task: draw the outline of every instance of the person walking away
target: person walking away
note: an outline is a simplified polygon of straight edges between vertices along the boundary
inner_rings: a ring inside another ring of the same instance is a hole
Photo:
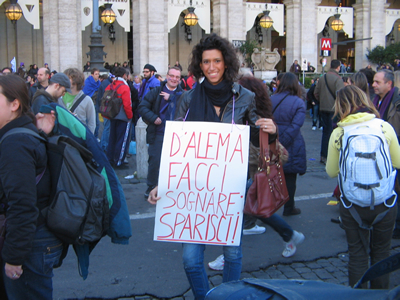
[[[332,60],[330,70],[320,78],[316,87],[314,93],[315,98],[320,101],[320,107],[319,107],[321,119],[323,124],[323,130],[321,142],[320,162],[323,164],[326,164],[327,152],[329,140],[331,134],[333,129],[333,124],[332,122],[334,110],[333,109],[335,101],[336,96],[336,92],[345,86],[342,79],[338,73],[340,69],[341,62],[338,60]]]
[[[181,72],[179,68],[174,66],[167,71],[166,82],[162,82],[160,86],[153,89],[146,95],[139,105],[138,110],[144,122],[148,124],[147,130],[146,141],[149,145],[148,150],[149,157],[148,162],[147,190],[145,191],[144,196],[147,199],[151,190],[155,188],[158,184],[159,170],[160,166],[162,145],[163,145],[164,133],[166,121],[171,120],[175,120],[175,112],[178,101],[183,92],[182,88],[179,84],[181,76]]]
[[[388,257],[390,253],[392,232],[397,212],[396,201],[397,196],[393,188],[396,175],[394,168],[400,168],[400,148],[394,128],[387,122],[380,119],[379,113],[363,91],[354,85],[349,85],[338,91],[335,106],[335,116],[339,121],[330,138],[326,171],[330,177],[338,177],[341,193],[340,214],[348,245],[349,256],[348,271],[350,286],[354,286],[369,267],[369,263],[372,265]],[[371,281],[371,289],[389,289],[389,273]],[[354,171],[348,167],[357,164]],[[363,283],[362,288],[367,288],[367,283]]]
[[[104,90],[111,90],[111,84],[114,90],[115,88],[117,94],[122,100],[122,106],[117,116],[110,120],[110,126],[109,143],[107,149],[107,157],[113,167],[120,167],[124,162],[127,152],[129,149],[128,141],[130,134],[131,122],[133,115],[132,111],[131,92],[127,80],[126,68],[118,67],[114,69],[115,80]]]

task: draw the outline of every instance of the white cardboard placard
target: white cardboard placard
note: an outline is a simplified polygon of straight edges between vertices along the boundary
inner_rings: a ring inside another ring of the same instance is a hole
[[[154,241],[160,241],[238,246],[240,242],[242,226],[243,210],[247,177],[249,142],[249,126],[242,125],[206,122],[188,122],[166,121],[159,176],[158,195],[162,197],[157,203],[155,220]]]

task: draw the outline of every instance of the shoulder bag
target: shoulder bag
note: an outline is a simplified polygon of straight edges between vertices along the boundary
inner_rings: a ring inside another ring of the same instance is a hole
[[[283,168],[281,161],[281,157],[277,145],[279,144],[278,137],[270,146],[268,143],[268,133],[260,131],[259,135],[260,141],[259,170],[254,176],[254,180],[248,191],[246,202],[244,208],[244,213],[264,218],[267,218],[271,216],[289,200],[289,196],[284,175]]]

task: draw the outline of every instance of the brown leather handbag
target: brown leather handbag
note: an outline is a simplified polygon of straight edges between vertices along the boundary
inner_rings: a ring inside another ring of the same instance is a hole
[[[278,138],[270,145],[268,143],[268,134],[260,130],[259,136],[260,140],[260,144],[259,167],[258,171],[254,176],[254,180],[248,191],[246,202],[244,208],[244,213],[264,218],[267,218],[271,216],[289,200],[289,196],[284,175],[280,152],[282,152],[277,145],[279,143]]]

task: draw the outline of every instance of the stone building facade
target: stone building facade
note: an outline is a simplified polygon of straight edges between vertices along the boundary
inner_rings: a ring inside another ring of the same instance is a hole
[[[341,8],[345,17],[345,12],[352,14],[346,23],[351,32],[335,32],[328,26],[321,30],[319,22],[322,6],[326,15],[329,6],[326,22],[332,19],[337,6],[334,0],[270,0],[265,2],[258,0],[197,0],[191,1],[202,22],[190,29],[190,41],[188,37],[188,28],[183,25],[183,18],[190,4],[190,0],[100,0],[111,2],[129,2],[130,29],[128,32],[116,22],[114,26],[116,39],[113,43],[108,37],[108,28],[101,23],[102,42],[107,56],[103,59],[111,64],[130,60],[134,73],[140,73],[145,63],[152,63],[160,74],[166,74],[169,65],[179,61],[186,71],[192,46],[210,32],[214,32],[233,41],[256,40],[260,30],[256,25],[247,29],[250,6],[260,7],[256,17],[261,17],[266,4],[282,8],[282,17],[275,17],[273,29],[261,29],[262,38],[261,46],[272,50],[277,47],[283,61],[276,67],[280,71],[288,70],[294,59],[305,58],[321,71],[320,38],[328,35],[334,43],[356,39],[358,41],[340,45],[334,45],[328,60],[337,58],[353,64],[355,71],[364,67],[368,64],[366,56],[367,50],[379,45],[387,45],[391,41],[400,42],[398,11],[400,4],[393,0],[341,0]],[[0,0],[0,38],[2,45],[0,52],[0,68],[9,66],[12,58],[17,56],[17,65],[23,61],[26,67],[34,63],[40,66],[47,62],[51,69],[61,71],[69,67],[81,67],[89,60],[86,54],[89,50],[91,26],[87,26],[82,30],[82,11],[89,0],[20,0],[25,4],[31,2],[39,6],[40,26],[36,29],[23,17],[16,23],[16,29],[6,17],[4,12],[10,0]],[[252,17],[250,23],[257,19]]]

